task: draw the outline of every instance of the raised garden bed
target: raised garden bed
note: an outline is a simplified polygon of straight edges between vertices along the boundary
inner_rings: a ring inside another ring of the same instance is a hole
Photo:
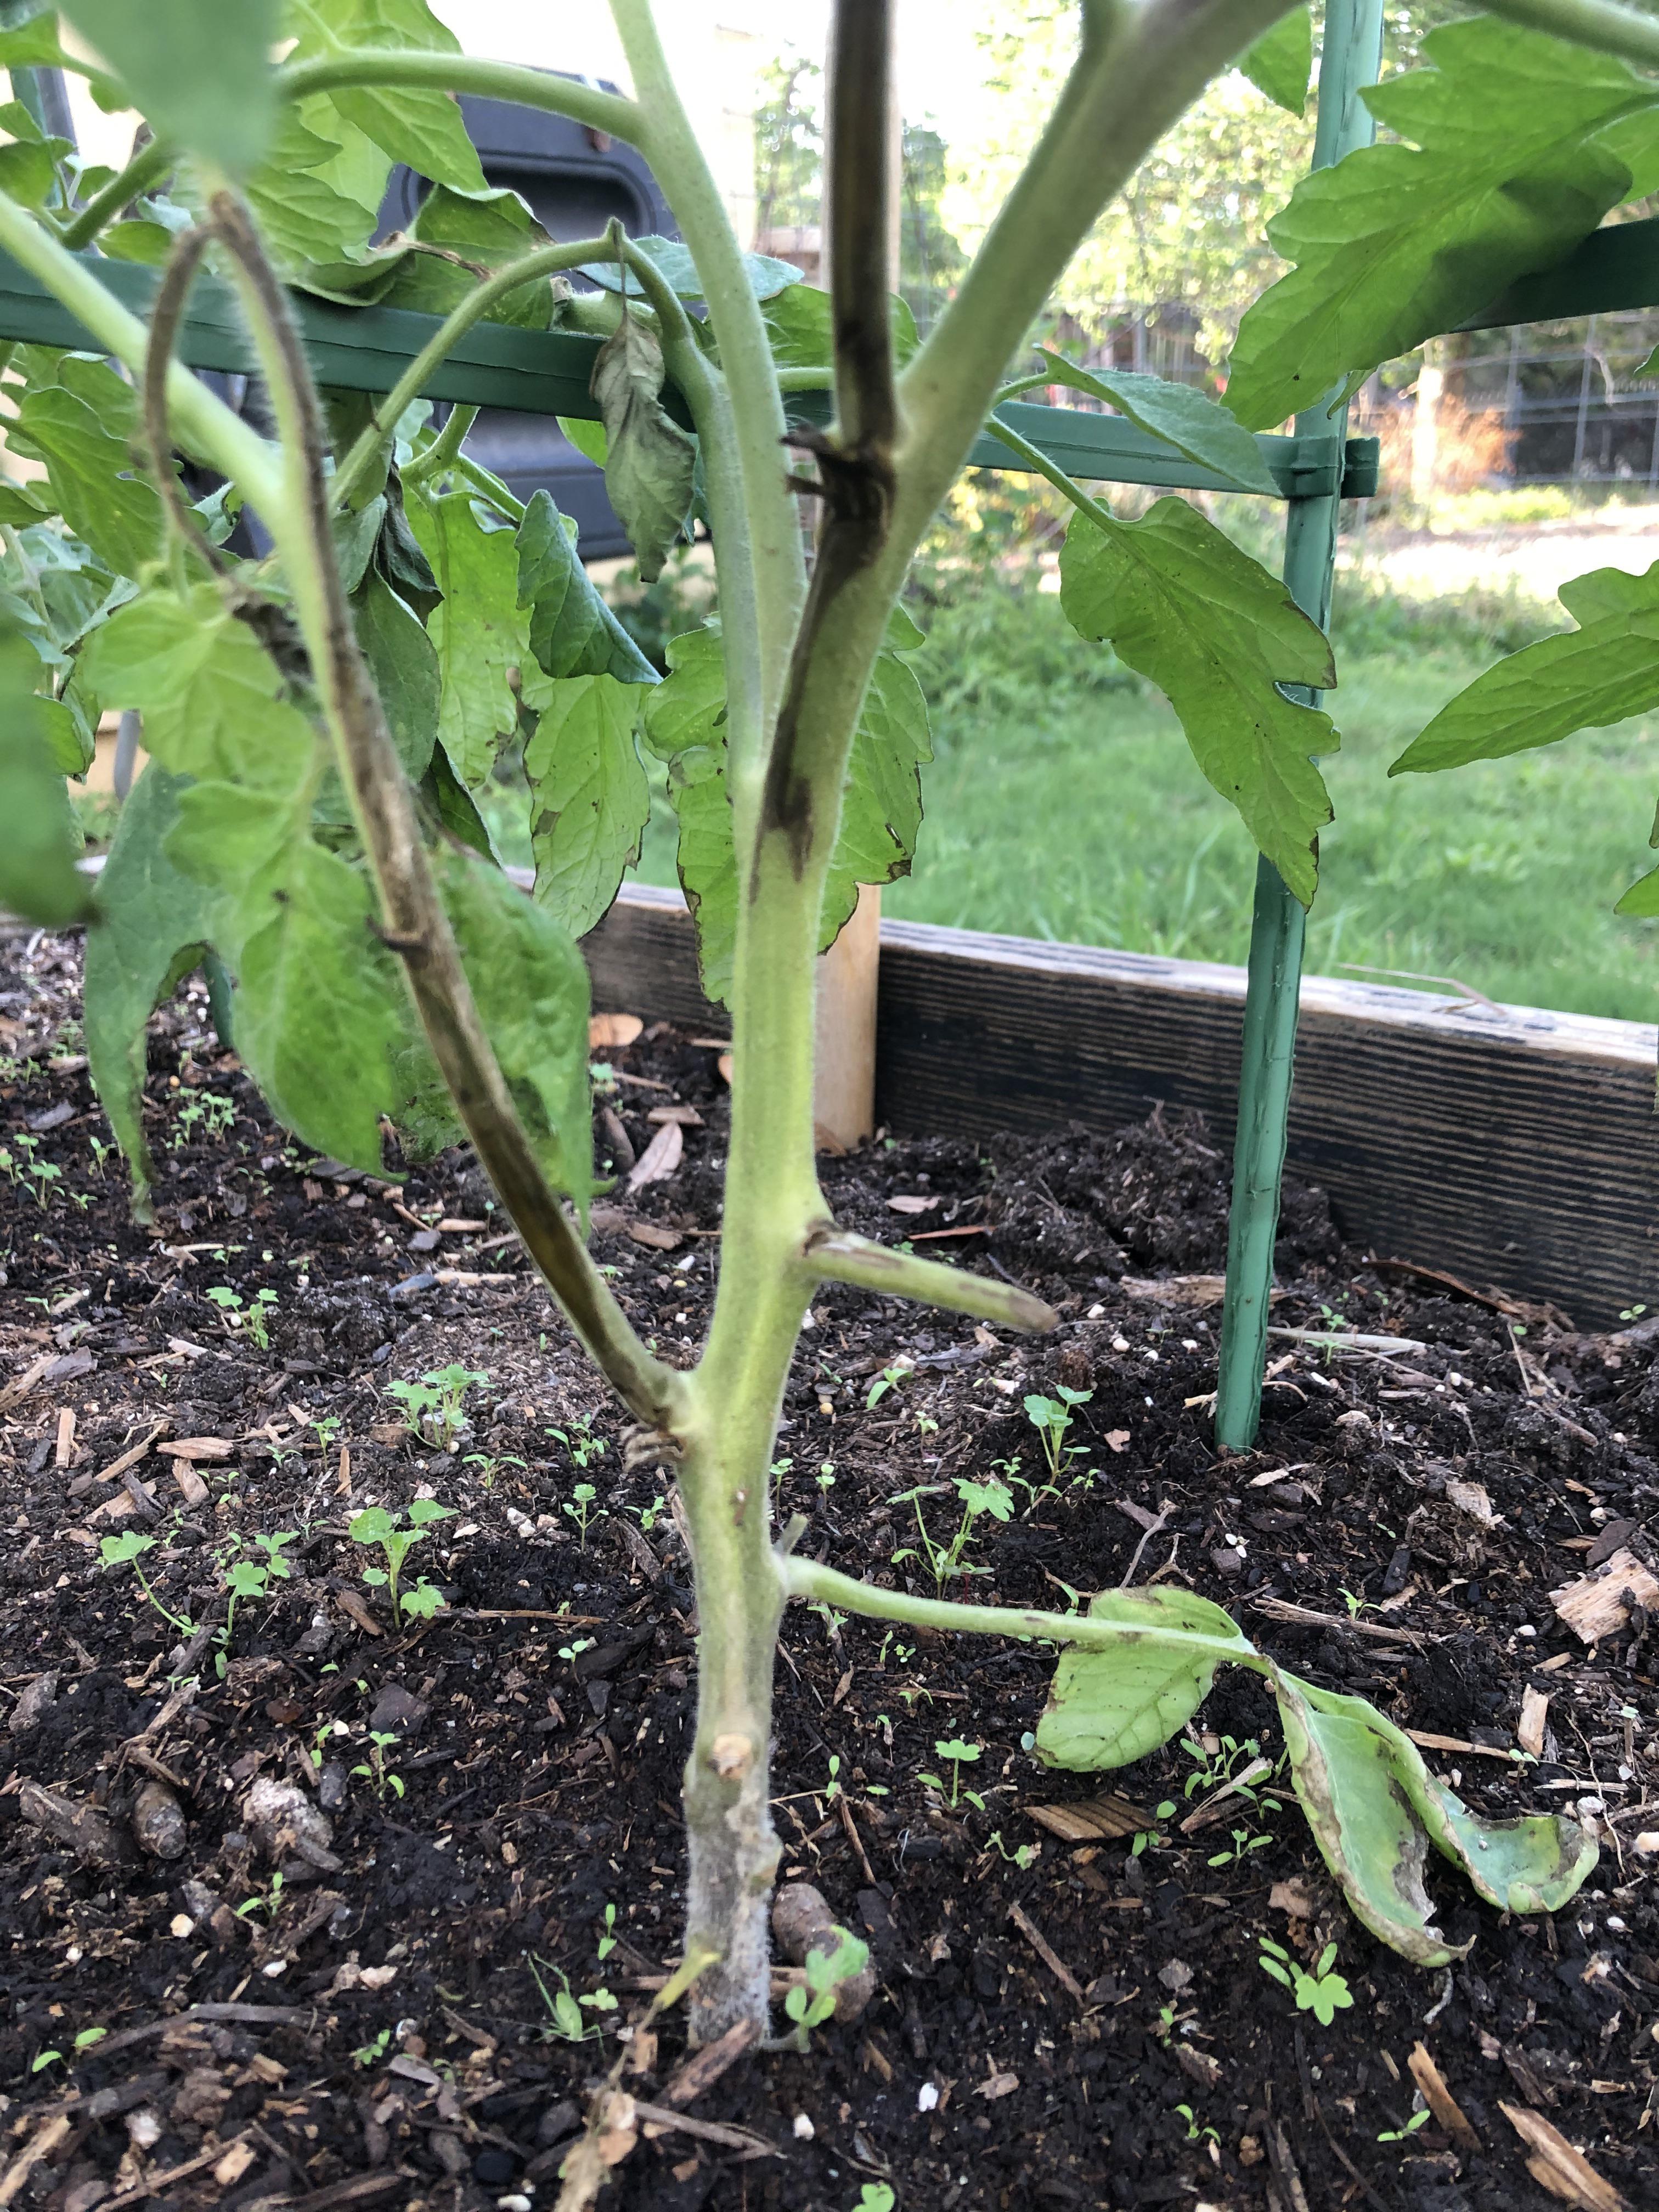
[[[1659,2191],[1655,2115],[1659,1927],[1649,1874],[1659,1697],[1642,1616],[1588,1646],[1558,1620],[1548,1593],[1642,1539],[1659,1492],[1659,1385],[1650,1330],[1580,1336],[1534,1304],[1470,1300],[1345,1248],[1318,1191],[1291,1188],[1275,1326],[1345,1321],[1424,1347],[1387,1359],[1279,1341],[1258,1453],[1218,1461],[1208,1427],[1227,1191],[1224,1150],[1194,1117],[1166,1112],[1111,1132],[897,1138],[822,1166],[840,1218],[884,1240],[951,1231],[942,1247],[1041,1289],[1063,1312],[1054,1338],[1024,1342],[844,1289],[825,1289],[787,1401],[779,1503],[811,1515],[810,1549],[877,1578],[921,1575],[906,1489],[1007,1468],[1042,1489],[1026,1393],[1079,1389],[1073,1481],[975,1532],[964,1595],[1051,1605],[1063,1591],[1171,1577],[1221,1601],[1314,1680],[1362,1690],[1412,1729],[1483,1809],[1580,1804],[1603,1831],[1603,1864],[1554,1921],[1502,1923],[1449,1881],[1438,1889],[1466,1963],[1428,1977],[1379,1948],[1340,1908],[1298,1814],[1239,1805],[1184,1832],[1212,1793],[1179,1747],[1112,1778],[1045,1775],[1022,1749],[1046,1691],[1044,1656],[791,1612],[785,1623],[776,1784],[788,1879],[810,1879],[873,1945],[878,1989],[858,2022],[817,2032],[814,2053],[739,2063],[679,2106],[678,2021],[626,2086],[668,2116],[618,2166],[606,2206],[848,2208],[884,2179],[905,2207],[1342,2204],[1505,2212],[1546,2204],[1507,2107],[1556,2128],[1634,2208]],[[0,1438],[8,1523],[0,1650],[9,1735],[0,1797],[0,1923],[7,1930],[3,2173],[52,2113],[66,2123],[8,2199],[24,2207],[550,2203],[582,2094],[678,1942],[683,1861],[675,1804],[690,1702],[687,1568],[653,1468],[622,1472],[620,1428],[514,1246],[480,1229],[488,1193],[460,1155],[389,1189],[310,1161],[283,1141],[186,993],[153,1030],[149,1109],[164,1171],[156,1233],[131,1228],[74,1041],[78,947],[15,939],[5,991],[5,1126],[62,1171],[48,1209],[5,1186],[8,1297]],[[678,1169],[599,1214],[594,1240],[638,1325],[688,1359],[709,1310],[726,1106],[715,1048],[665,1032],[599,1053],[619,1074],[606,1103],[641,1154],[665,1105],[694,1109]],[[168,1710],[168,1656],[179,1639],[95,1549],[103,1533],[142,1526],[154,1500],[153,1587],[175,1613],[222,1617],[216,1549],[292,1528],[295,1577],[240,1611],[227,1676]],[[428,1550],[449,1609],[396,1633],[345,1519],[421,1486],[456,1510]],[[21,1817],[27,1784],[101,1809],[124,1839],[138,1789],[162,1775],[187,1815],[181,1853],[101,1872]],[[328,1867],[289,1858],[280,1892],[243,1811],[256,1781],[307,1778],[319,1743],[333,1775]],[[453,1452],[415,1446],[385,1385],[453,1361],[487,1372]],[[1310,1960],[1331,1940],[1353,2002],[1323,2027],[1258,1969],[1261,1936]],[[1255,1686],[1224,1675],[1201,1719],[1210,1734],[1281,1747]],[[531,1965],[550,1992],[610,1990],[604,2046],[558,2040]],[[1476,2138],[1409,2123],[1419,2045]],[[268,1351],[226,1325],[217,1287],[275,1292]],[[159,1425],[158,1444],[212,1438],[226,1455],[149,1456],[97,1479]],[[1091,1835],[1057,1836],[1042,1810],[1116,1798]],[[979,1745],[955,1807],[938,1741]],[[401,1796],[363,1774],[374,1727]],[[599,1492],[585,1536],[568,1508],[584,1478]],[[955,1526],[950,1496],[922,1501],[936,1535]]]

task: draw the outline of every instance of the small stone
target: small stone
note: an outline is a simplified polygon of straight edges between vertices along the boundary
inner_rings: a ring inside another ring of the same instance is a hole
[[[252,1838],[268,1860],[276,1863],[291,1854],[324,1872],[340,1872],[342,1862],[331,1853],[332,1825],[298,1785],[293,1783],[263,1777],[254,1782],[243,1802],[240,1814]]]
[[[193,1932],[195,1923],[188,1914],[181,1912],[173,1916],[169,1923],[170,1933],[176,1940],[187,1940]]]
[[[428,1705],[397,1682],[389,1682],[381,1688],[370,1714],[369,1725],[372,1731],[408,1736],[416,1734],[427,1718]]]
[[[473,2160],[472,2171],[474,2179],[485,2186],[501,2186],[511,2181],[514,2177],[517,2161],[511,2153],[496,2148],[486,2148]]]
[[[36,1730],[54,1708],[59,1678],[56,1670],[40,1674],[21,1692],[14,1706],[8,1723],[9,1733],[19,1739]]]
[[[155,1858],[174,1859],[183,1856],[187,1840],[185,1816],[177,1797],[168,1786],[156,1778],[146,1781],[135,1800],[131,1820],[134,1837],[141,1850]]]
[[[580,2123],[580,2110],[571,2100],[563,2100],[548,2107],[542,2115],[537,2127],[536,2142],[538,2149],[545,2149],[562,2142],[577,2130]]]
[[[924,2083],[919,2090],[917,2097],[917,2108],[920,2112],[928,2112],[938,2109],[940,2102],[940,2093],[937,2085],[931,2081]]]
[[[793,2133],[795,2139],[803,2142],[809,2142],[814,2139],[815,2130],[812,2121],[806,2113],[801,2112],[795,2115],[793,2124]]]

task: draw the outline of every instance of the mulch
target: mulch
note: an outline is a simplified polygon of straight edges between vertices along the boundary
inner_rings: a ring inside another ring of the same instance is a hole
[[[550,2206],[590,2090],[619,2059],[636,2112],[605,2212],[881,2205],[926,2209],[1157,2205],[1514,2212],[1562,2202],[1659,2203],[1659,1806],[1654,1626],[1638,1603],[1589,1644],[1559,1619],[1551,1593],[1595,1571],[1638,1577],[1659,1490],[1659,1329],[1638,1315],[1619,1337],[1350,1249],[1317,1191],[1287,1194],[1274,1327],[1404,1337],[1422,1348],[1382,1354],[1275,1336],[1259,1449],[1221,1457],[1210,1431],[1229,1166],[1194,1120],[990,1141],[875,1142],[821,1168],[845,1224],[1029,1284],[1059,1306],[1061,1328],[1038,1341],[835,1287],[817,1301],[787,1398],[775,1510],[808,1516],[807,1547],[843,1570],[933,1589],[915,1518],[949,1540],[962,1477],[1013,1482],[1013,1517],[975,1524],[949,1595],[1057,1608],[1127,1577],[1200,1590],[1299,1672],[1376,1700],[1481,1810],[1571,1809],[1595,1827],[1603,1856],[1579,1898],[1550,1919],[1504,1919],[1430,1870],[1461,1964],[1425,1974],[1383,1950],[1346,1913],[1285,1785],[1273,1705],[1254,1680],[1223,1675],[1190,1740],[1112,1776],[1049,1774],[1029,1753],[1053,1656],[791,1608],[779,1662],[775,1784],[786,1880],[809,1880],[871,1947],[878,1988],[861,2017],[686,2084],[679,2015],[641,2025],[682,1932],[678,1781],[694,1703],[693,1597],[662,1469],[623,1464],[624,1421],[576,1353],[465,1153],[383,1182],[315,1159],[273,1127],[189,983],[153,1024],[147,1110],[161,1170],[155,1230],[137,1229],[84,1069],[76,939],[15,934],[0,945],[3,1319],[0,1343],[0,2203],[35,2209]],[[601,1048],[599,1155],[626,1170],[679,1109],[684,1154],[667,1176],[599,1202],[592,1247],[637,1324],[670,1358],[692,1359],[712,1300],[726,1109],[716,1047],[659,1030]],[[399,1626],[346,1522],[421,1494],[453,1510],[411,1554],[447,1604]],[[455,1362],[476,1373],[452,1447],[411,1433],[386,1385]],[[1325,2027],[1260,1969],[1263,1937],[1310,1962],[1332,1942],[1352,2002]],[[229,1652],[218,1650],[227,1566],[283,1531],[291,1574],[238,1606]],[[1025,1397],[1085,1391],[1053,1481]],[[1611,2193],[1547,2192],[1552,2129]],[[133,1529],[156,1540],[140,1562],[169,1623],[100,1540]],[[1255,1744],[1269,1765],[1255,1802],[1214,1796]],[[938,1743],[975,1745],[956,1793]],[[265,1290],[269,1344],[243,1319]]]

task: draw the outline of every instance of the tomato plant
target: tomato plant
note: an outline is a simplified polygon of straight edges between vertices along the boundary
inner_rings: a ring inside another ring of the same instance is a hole
[[[412,1151],[468,1137],[556,1300],[681,1491],[696,1572],[700,1651],[697,1725],[684,1781],[693,2033],[706,2038],[768,2010],[767,1906],[778,1857],[769,1782],[775,1639],[792,1597],[877,1619],[1051,1642],[1064,1651],[1035,1747],[1052,1765],[1098,1769],[1145,1755],[1188,1722],[1224,1663],[1257,1673],[1279,1701],[1296,1790],[1352,1909],[1387,1942],[1426,1965],[1451,1958],[1421,1881],[1430,1841],[1499,1907],[1553,1909],[1584,1879],[1595,1850],[1565,1817],[1482,1821],[1431,1776],[1407,1735],[1370,1707],[1286,1674],[1218,1607],[1179,1589],[1111,1592],[1070,1616],[919,1598],[802,1559],[767,1510],[781,1396],[804,1315],[825,1279],[1035,1330],[1054,1316],[1021,1289],[846,1234],[830,1218],[813,1165],[814,965],[858,896],[908,863],[929,741],[901,591],[915,546],[1006,386],[1007,362],[1095,216],[1208,80],[1276,22],[1281,0],[1083,0],[1076,65],[1023,174],[925,345],[890,295],[889,7],[844,0],[836,12],[829,139],[831,289],[740,250],[665,64],[647,0],[612,0],[634,94],[459,54],[421,0],[173,0],[153,9],[64,0],[94,61],[62,49],[51,14],[8,8],[0,62],[82,70],[108,105],[137,104],[155,133],[118,176],[72,173],[65,145],[21,128],[0,156],[0,243],[85,325],[92,349],[13,349],[8,438],[45,476],[3,486],[5,898],[49,923],[88,917],[87,1051],[143,1206],[150,1176],[139,1114],[145,1021],[171,983],[210,951],[233,979],[235,1047],[276,1116],[315,1147],[379,1170],[385,1119]],[[665,764],[706,983],[733,1018],[732,1109],[718,1300],[700,1360],[675,1368],[642,1344],[585,1245],[592,1161],[582,933],[605,910],[637,849],[648,799],[641,745]],[[1192,507],[1166,500],[1130,521],[1068,480],[1067,610],[1170,692],[1201,769],[1228,795],[1297,898],[1312,895],[1328,719],[1285,689],[1332,681],[1319,623]],[[696,518],[713,539],[720,617],[675,641],[660,683],[580,569],[568,524],[543,493],[525,506],[465,454],[466,408],[434,431],[419,395],[463,333],[482,318],[590,335],[594,424],[579,425],[648,578]],[[522,100],[637,143],[669,197],[684,239],[548,240],[514,195],[486,188],[452,94]],[[1260,489],[1261,455],[1238,419],[1274,418],[1343,368],[1346,313],[1279,313],[1267,295],[1224,409],[1148,381],[1047,365],[1234,482]],[[1462,210],[1509,209],[1524,133],[1494,121],[1486,192],[1340,196],[1334,220],[1383,349],[1403,341],[1390,304],[1412,279],[1433,297]],[[422,356],[377,399],[317,391],[289,287],[442,317]],[[101,710],[139,710],[152,762],[128,800],[95,897],[73,865],[62,777],[83,767]],[[172,357],[197,283],[230,288],[266,411],[245,420]],[[503,745],[522,739],[532,799],[533,900],[501,873],[474,797]],[[149,325],[129,314],[76,247],[161,269]],[[392,161],[433,180],[409,235],[371,243]],[[830,388],[831,427],[791,427],[787,394]],[[1367,279],[1376,241],[1421,220],[1424,238]],[[224,539],[245,511],[270,549],[234,556]],[[179,453],[225,480],[204,500],[180,476]],[[809,565],[799,500],[819,518]],[[1283,40],[1253,66],[1281,74]]]

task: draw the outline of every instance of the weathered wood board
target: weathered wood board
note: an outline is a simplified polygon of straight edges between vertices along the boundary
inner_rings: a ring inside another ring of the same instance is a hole
[[[1620,1311],[1638,1303],[1659,1311],[1659,1122],[1654,1112],[1658,1029],[1649,1025],[1466,1002],[1402,988],[1310,977],[1304,981],[1289,1148],[1291,1170],[1328,1191],[1347,1237],[1358,1245],[1559,1304],[1583,1328],[1617,1326]],[[1246,979],[1241,969],[890,921],[881,926],[877,1119],[897,1133],[983,1134],[1000,1128],[1040,1129],[1075,1120],[1100,1129],[1143,1117],[1158,1102],[1202,1109],[1221,1143],[1230,1145]],[[690,920],[678,893],[631,886],[587,944],[598,1008],[626,1009],[720,1036],[730,1026],[698,989]]]

